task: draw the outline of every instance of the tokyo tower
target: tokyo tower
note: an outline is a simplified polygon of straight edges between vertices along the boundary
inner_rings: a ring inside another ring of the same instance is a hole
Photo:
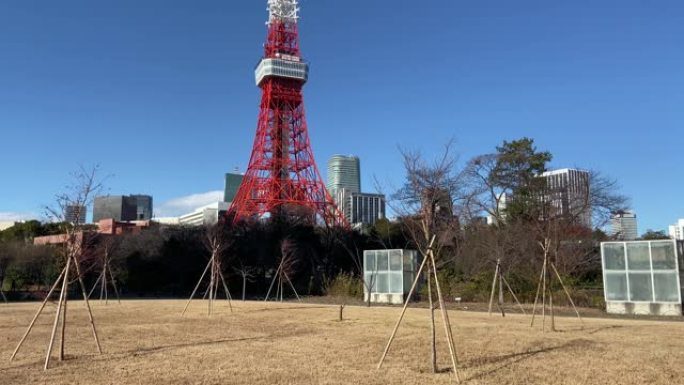
[[[297,24],[299,8],[297,0],[268,0],[269,19],[267,40],[264,46],[264,55],[255,71],[256,85],[262,89],[262,94],[256,134],[247,170],[229,210],[234,222],[250,218],[256,219],[281,217],[304,219],[312,223],[346,226],[346,221],[332,199],[323,182],[315,162],[309,139],[304,109],[302,89],[308,78],[308,65],[301,57]]]

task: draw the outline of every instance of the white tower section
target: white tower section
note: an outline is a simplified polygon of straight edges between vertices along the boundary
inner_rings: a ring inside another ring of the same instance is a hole
[[[297,22],[299,9],[298,4],[298,0],[268,0],[269,22],[275,19],[279,19],[283,21]]]

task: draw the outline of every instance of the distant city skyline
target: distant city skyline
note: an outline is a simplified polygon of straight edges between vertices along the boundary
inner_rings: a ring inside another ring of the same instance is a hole
[[[302,46],[311,65],[310,80],[304,90],[312,147],[320,169],[333,153],[353,153],[364,160],[363,186],[375,186],[376,178],[386,195],[400,186],[404,176],[398,147],[421,151],[430,159],[452,137],[462,163],[479,154],[493,152],[502,141],[531,136],[538,148],[553,153],[552,168],[597,169],[617,180],[639,215],[639,230],[665,230],[684,214],[681,197],[684,181],[671,171],[680,162],[684,132],[684,49],[684,3],[670,0],[652,3],[634,0],[595,2],[539,2],[535,1],[471,3],[436,0],[417,8],[414,2],[352,0],[344,3],[308,2],[301,12]],[[108,193],[125,194],[143,191],[155,198],[155,216],[179,215],[223,198],[224,173],[237,167],[244,170],[250,156],[260,95],[252,74],[265,36],[266,11],[263,2],[226,2],[215,0],[192,3],[178,0],[124,1],[109,3],[67,0],[56,3],[5,2],[0,7],[0,47],[4,54],[0,66],[0,130],[3,134],[3,183],[0,192],[0,222],[42,217],[44,205],[51,205],[80,164],[101,164]],[[351,7],[356,10],[354,19],[338,17]]]

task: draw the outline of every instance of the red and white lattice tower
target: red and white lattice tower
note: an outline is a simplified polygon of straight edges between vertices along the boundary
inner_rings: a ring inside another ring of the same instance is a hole
[[[315,162],[309,139],[304,109],[302,89],[308,78],[308,64],[301,59],[297,22],[299,9],[297,0],[268,0],[269,22],[264,56],[255,70],[256,84],[263,90],[255,139],[248,167],[229,211],[235,221],[251,218],[296,217],[330,225],[346,225],[346,221],[332,199],[323,182]]]

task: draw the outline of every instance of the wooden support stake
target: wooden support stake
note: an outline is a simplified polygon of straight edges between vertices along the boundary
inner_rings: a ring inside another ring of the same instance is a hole
[[[488,315],[491,316],[493,305],[495,291],[498,272],[499,272],[499,259],[497,259],[494,276],[493,279],[491,289],[488,311]]]
[[[231,314],[233,312],[232,303],[232,298],[224,277],[223,273],[220,270],[219,272],[224,289],[229,305],[230,310]]]
[[[120,297],[117,286],[116,285],[115,279],[111,270],[111,267],[107,269],[110,275],[112,284],[115,294],[117,298],[118,304],[121,304]]]
[[[59,284],[63,278],[66,270],[66,266],[60,274],[49,291],[47,295],[38,310],[35,314],[26,331],[22,337],[10,358],[10,363],[14,359],[20,348],[32,329],[36,321],[46,305],[54,291]]]
[[[542,266],[542,270],[538,281],[538,285],[535,297],[535,299],[532,311],[532,317],[530,325],[531,328],[534,324],[535,317],[536,313],[536,309],[540,293],[542,282],[542,277],[544,269]]]
[[[287,281],[292,289],[298,301],[301,302],[300,296],[298,294],[292,282],[289,277],[286,273],[283,273],[284,276]]]
[[[88,313],[89,319],[95,342],[98,353],[102,355],[102,350],[99,341],[92,313],[87,296],[85,284],[84,284],[81,273],[79,264],[75,257],[72,256],[73,261],[76,268],[76,271],[81,289],[85,305]]]
[[[269,297],[276,280],[282,266],[282,260],[281,263],[278,268],[274,274],[271,284],[264,300],[265,303],[267,301]],[[276,298],[277,300],[277,295]]]
[[[502,276],[503,281],[507,287],[510,293],[514,299],[524,315],[526,315],[525,309],[524,308],[521,304],[516,295],[509,284],[505,278],[505,277]]]
[[[447,338],[449,347],[453,370],[457,380],[457,383],[460,383],[460,377],[458,371],[458,365],[452,333],[448,315],[438,278],[433,250],[431,247],[428,251],[431,260],[439,304],[440,304],[445,331]]]
[[[545,252],[543,267],[542,284],[542,332],[546,331],[545,330],[546,302],[546,296],[547,288],[546,284],[547,270],[546,268],[547,264],[547,257]]]
[[[181,316],[183,316],[187,310],[188,307],[191,301],[199,287],[205,275],[211,264],[211,259],[205,268],[198,282],[190,296],[190,297],[184,309],[181,314]]]
[[[504,303],[503,286],[503,277],[500,271],[498,273],[499,279],[498,286],[499,290],[498,295],[498,305],[501,312],[502,317],[505,317]]]
[[[411,287],[400,315],[391,334],[387,344],[385,348],[381,358],[377,366],[377,370],[381,368],[383,364],[398,329],[402,321],[407,308],[418,282],[428,259],[426,255],[421,264]],[[433,239],[434,242],[434,236]]]
[[[89,299],[96,288],[102,278],[102,273],[99,274],[97,279],[93,285],[93,286],[88,294],[88,297]]]
[[[44,366],[44,370],[48,369],[51,354],[53,346],[59,320],[62,312],[63,298],[65,294],[66,290],[68,286],[68,279],[71,260],[71,257],[67,257],[67,263],[65,269],[65,275],[62,281],[62,286],[61,290],[57,309],[49,342]]]
[[[430,310],[431,328],[431,364],[433,373],[437,373],[437,363],[436,340],[436,334],[434,312],[434,308],[431,284],[431,274],[427,273],[427,283],[429,303]]]
[[[583,320],[574,303],[574,302],[571,297],[569,292],[564,284],[562,279],[557,269],[553,263],[551,263],[551,266],[555,273],[562,287],[576,314],[582,325],[583,327]]]
[[[60,343],[59,354],[59,360],[62,361],[64,360],[65,340],[65,333],[67,317],[68,292],[69,282],[69,275],[68,277],[69,270],[66,275],[64,281],[67,282],[66,289],[64,296],[63,303],[63,308],[62,323]]]

